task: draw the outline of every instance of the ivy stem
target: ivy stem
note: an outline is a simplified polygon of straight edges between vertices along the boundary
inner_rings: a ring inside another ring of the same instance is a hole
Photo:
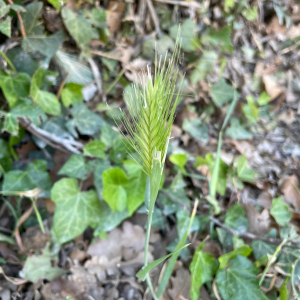
[[[147,179],[145,193],[145,204],[147,209],[149,209],[148,213],[147,224],[144,253],[144,269],[148,264],[148,254],[149,244],[151,229],[154,206],[155,205],[150,205],[151,187],[150,182],[150,178],[148,175]],[[149,275],[149,272],[146,276],[146,281],[153,298],[157,300],[159,299],[157,298]]]

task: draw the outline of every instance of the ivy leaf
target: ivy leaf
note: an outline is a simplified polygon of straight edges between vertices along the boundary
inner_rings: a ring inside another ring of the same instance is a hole
[[[36,255],[28,256],[26,260],[23,268],[20,272],[20,277],[24,278],[32,282],[36,282],[39,279],[46,279],[50,281],[60,276],[66,272],[66,270],[57,267],[53,267],[52,264],[53,257],[52,257],[49,245],[43,250],[42,255]]]
[[[98,8],[94,8],[91,10],[84,10],[84,14],[90,19],[93,25],[99,28],[105,28],[107,27],[106,18],[106,14],[105,10]]]
[[[213,99],[213,100],[218,107],[221,107],[226,103],[230,101],[234,98],[235,89],[230,85],[228,84],[224,78],[221,78],[219,82],[215,84],[214,83],[210,89],[211,96]]]
[[[11,113],[6,113],[5,118],[4,126],[3,130],[9,133],[14,136],[16,136],[18,133],[18,129],[19,129],[17,117],[15,116]]]
[[[31,94],[33,100],[38,104],[43,111],[49,114],[56,115],[60,115],[61,111],[61,106],[58,100],[55,95],[47,91],[44,91],[40,90],[40,89],[47,74],[47,73],[43,68],[39,68],[34,74],[32,80],[30,90],[30,96]]]
[[[252,250],[250,246],[245,244],[243,245],[242,245],[238,248],[232,251],[225,254],[224,254],[218,258],[220,265],[220,269],[224,269],[226,266],[229,260],[232,259],[238,255],[241,255],[247,257],[251,254]]]
[[[90,165],[85,163],[84,155],[80,154],[73,154],[62,167],[59,171],[58,174],[60,175],[64,175],[75,178],[83,180],[87,178],[88,174],[92,171]]]
[[[252,139],[253,135],[242,126],[238,118],[232,118],[230,121],[230,125],[226,130],[226,135],[230,137],[235,140],[246,139]]]
[[[241,205],[237,203],[230,207],[226,213],[225,224],[229,227],[240,232],[247,232],[248,228],[248,221],[246,217],[245,216],[245,212]]]
[[[218,262],[211,254],[201,251],[204,248],[205,244],[201,243],[196,250],[193,256],[192,261],[190,265],[191,277],[191,292],[190,290],[192,300],[198,300],[200,295],[200,289],[203,284],[209,281],[211,281],[218,268]]]
[[[25,6],[26,10],[25,12],[21,12],[21,16],[23,21],[23,23],[25,30],[27,36],[29,36],[31,32],[33,32],[34,27],[35,27],[41,11],[43,6],[43,3],[41,2],[34,2],[27,5]]]
[[[113,168],[107,170],[103,172],[103,197],[110,207],[112,209],[116,211],[120,211],[120,212],[125,210],[127,206],[127,193],[124,186],[128,185],[128,180],[126,175],[124,171],[119,168]]]
[[[1,22],[0,25],[0,32],[1,32],[5,35],[10,38],[11,36],[11,22],[12,18],[11,17],[7,17],[6,20]]]
[[[0,0],[0,19],[4,17],[6,15],[7,15],[10,9],[11,8],[7,5],[6,4],[3,0]]]
[[[100,158],[104,158],[105,156],[105,150],[106,146],[105,145],[102,141],[98,140],[95,140],[91,142],[84,146],[84,155],[94,157]]]
[[[195,68],[192,72],[191,75],[191,82],[194,84],[198,82],[200,80],[204,78],[212,71],[215,64],[217,60],[218,56],[216,52],[212,51],[205,51],[202,56]]]
[[[273,198],[270,213],[274,218],[279,225],[282,226],[286,226],[290,220],[291,218],[291,212],[290,212],[288,207],[284,202],[282,198],[283,197]]]
[[[19,96],[20,97],[27,97],[29,93],[30,83],[31,80],[29,75],[25,73],[19,73],[16,75],[9,76],[4,73],[5,72],[0,72],[0,86],[7,101],[11,109],[12,108],[16,105]]]
[[[65,25],[68,30],[73,38],[74,38],[79,47],[83,49],[83,50],[86,49],[89,43],[92,39],[98,39],[99,37],[97,30],[93,28],[91,22],[85,18],[84,17],[83,15],[79,15],[75,13],[70,9],[66,8],[63,8],[61,14],[62,12],[62,17]]]
[[[74,104],[82,102],[83,100],[82,90],[83,86],[75,83],[68,83],[63,89],[61,95],[61,99],[65,107],[68,107]]]
[[[218,31],[213,27],[209,27],[203,34],[201,40],[204,44],[208,44],[218,48],[222,51],[232,52],[233,48],[231,40],[231,35],[232,29],[228,26],[224,27]]]
[[[208,143],[209,136],[208,135],[208,130],[207,126],[203,125],[200,119],[197,119],[189,120],[185,118],[183,122],[183,129],[186,131],[193,137],[197,140],[198,140],[206,144]]]
[[[127,172],[129,181],[128,185],[124,186],[127,193],[127,206],[129,214],[130,215],[132,215],[139,206],[144,202],[145,192],[145,188],[146,184],[147,176],[140,166],[134,161],[130,160],[124,162],[124,167]]]
[[[190,19],[186,19],[181,26],[180,36],[181,42],[181,47],[183,50],[188,52],[194,50],[196,47],[195,42],[194,31],[196,28],[196,24]],[[170,28],[170,34],[173,39],[176,40],[178,35],[178,31],[179,25],[175,25]]]
[[[258,260],[263,257],[267,255],[271,255],[275,252],[276,248],[276,245],[271,244],[263,241],[257,240],[253,240],[255,241],[252,241],[251,245],[255,259]]]
[[[251,183],[254,182],[254,177],[255,173],[250,167],[249,169],[249,164],[247,158],[243,155],[239,157],[237,161],[237,170],[238,176],[241,180],[246,181]]]
[[[2,190],[5,192],[13,192],[26,191],[31,190],[37,187],[43,190],[39,197],[46,198],[50,196],[51,182],[50,176],[47,170],[47,162],[42,160],[35,160],[34,162],[30,163],[25,171],[17,170],[10,171],[5,174],[3,184]]]
[[[22,39],[22,47],[26,53],[27,52],[37,51],[39,52],[43,55],[50,58],[57,52],[62,43],[66,36],[64,32],[60,31],[54,34],[47,36],[43,34],[35,35],[31,35]]]
[[[75,124],[81,134],[88,135],[92,135],[99,131],[101,127],[103,121],[102,120],[99,116],[88,109],[86,105],[82,103],[78,103],[72,108],[71,112],[75,122]]]
[[[266,300],[268,299],[260,289],[259,286],[259,281],[257,275],[259,271],[253,264],[250,260],[243,256],[236,256],[231,262],[227,269],[223,269],[218,271],[216,277],[216,282],[219,293],[222,299],[227,300]]]
[[[44,112],[40,109],[38,105],[32,102],[29,98],[23,98],[19,100],[18,101],[15,107],[11,110],[11,114],[15,117],[25,117],[30,119],[35,125],[39,125],[40,123],[46,121],[47,117]]]
[[[176,165],[185,173],[186,171],[184,167],[187,161],[187,155],[185,154],[174,154],[170,156],[169,159],[172,163]]]
[[[54,231],[58,239],[61,244],[69,241],[81,234],[88,226],[94,227],[99,221],[99,216],[101,212],[100,205],[96,191],[92,190],[85,192],[80,191],[77,180],[72,178],[64,178],[55,183],[51,191],[51,198],[56,204],[56,209],[54,214],[53,225]]]

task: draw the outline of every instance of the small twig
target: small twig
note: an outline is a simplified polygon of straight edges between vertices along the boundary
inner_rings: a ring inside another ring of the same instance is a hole
[[[162,34],[159,24],[159,20],[157,16],[156,12],[153,5],[152,0],[146,0],[147,5],[151,15],[155,28],[157,35],[159,38],[163,35]]]
[[[240,232],[236,230],[232,229],[228,227],[220,221],[212,216],[210,216],[210,220],[214,223],[228,232],[233,235],[236,235],[240,237],[252,239],[250,240],[259,240],[271,243],[271,244],[278,245],[282,243],[283,241],[282,239],[262,237],[248,232]],[[160,193],[164,195],[170,199],[173,202],[179,205],[185,209],[187,208],[187,206],[183,204],[176,199],[171,195],[165,191],[161,190]],[[299,249],[299,247],[295,247],[291,245],[284,245],[283,247],[293,248],[295,249]],[[287,242],[296,243],[296,242],[298,238],[295,239],[287,240]]]
[[[24,37],[25,39],[26,35],[24,24],[20,13],[18,12],[17,11],[18,20],[19,18],[20,26],[23,39]],[[15,3],[11,0],[8,0],[9,3],[13,5]]]
[[[176,5],[182,6],[190,8],[201,8],[201,5],[195,1],[187,2],[189,1],[181,1],[165,0],[155,0],[153,1],[164,3]]]
[[[88,59],[89,64],[90,64],[97,87],[100,94],[102,95],[102,84],[101,75],[98,67],[94,61],[94,60],[90,58],[91,59]]]
[[[263,237],[247,232],[240,232],[236,230],[230,228],[225,225],[217,219],[211,216],[210,219],[211,221],[220,227],[224,229],[231,234],[239,236],[239,237],[248,238],[252,240],[259,240],[267,242],[272,244],[277,245],[281,244],[284,241],[281,239],[273,238],[269,238]],[[289,242],[295,243],[297,239],[291,239],[286,241]],[[291,248],[299,249],[299,247],[295,247],[288,245],[285,246]]]
[[[20,120],[21,125],[26,129],[52,147],[62,151],[66,152],[65,149],[66,149],[73,153],[77,154],[81,153],[77,148],[81,149],[85,146],[83,144],[74,140],[61,138],[56,136],[56,135],[47,131],[37,127],[32,123],[28,123],[24,120]]]

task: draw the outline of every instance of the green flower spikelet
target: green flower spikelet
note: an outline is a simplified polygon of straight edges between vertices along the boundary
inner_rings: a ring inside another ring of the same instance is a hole
[[[179,44],[177,41],[172,56],[168,60],[168,53],[162,58],[158,59],[156,53],[154,75],[151,74],[151,68],[147,65],[147,73],[143,72],[139,76],[140,85],[133,83],[133,92],[129,94],[125,101],[128,112],[127,116],[122,110],[122,123],[129,136],[128,140],[130,144],[141,158],[143,170],[149,175],[151,175],[152,161],[157,152],[160,152],[161,167],[164,165],[165,159],[170,137],[171,127],[174,120],[176,107],[178,103],[180,90],[183,80],[182,78],[179,89],[175,96],[178,73],[178,62],[180,53],[179,50]]]

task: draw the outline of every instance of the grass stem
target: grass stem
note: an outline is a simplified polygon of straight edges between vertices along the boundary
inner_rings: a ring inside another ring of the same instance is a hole
[[[145,202],[147,209],[149,209],[148,213],[147,224],[144,254],[144,266],[145,268],[148,264],[148,257],[149,245],[151,229],[154,206],[150,205],[151,188],[150,185],[150,178],[148,175],[147,179],[145,193]],[[149,274],[147,274],[146,279],[148,286],[153,298],[156,300],[158,300],[158,299],[155,294],[155,293]]]

